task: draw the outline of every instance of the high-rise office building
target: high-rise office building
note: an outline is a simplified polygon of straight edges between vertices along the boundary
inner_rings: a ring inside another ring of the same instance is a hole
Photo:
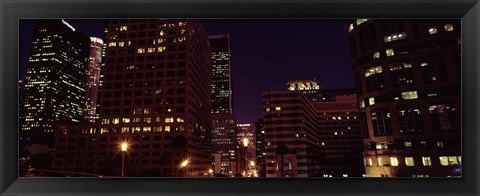
[[[83,110],[86,82],[86,72],[88,64],[89,38],[75,29],[74,27],[64,20],[37,20],[33,36],[31,53],[28,62],[25,84],[24,98],[21,104],[20,140],[21,146],[28,144],[39,144],[48,145],[51,150],[53,145],[54,131],[55,125],[60,122],[78,122],[82,120],[83,116]]]
[[[460,20],[455,19],[441,20],[430,19],[426,20],[381,20],[357,19],[348,21],[348,27],[352,58],[354,75],[357,88],[363,139],[365,145],[364,156],[366,175],[370,177],[392,176],[409,177],[436,177],[461,176],[461,132],[460,128],[461,100],[460,96],[461,62]]]
[[[234,175],[237,171],[238,166],[236,162],[236,157],[238,153],[236,118],[233,112],[233,100],[232,75],[230,41],[230,34],[221,34],[219,35],[210,35],[208,36],[211,49],[212,69],[212,82],[211,86],[212,100],[212,111],[211,109],[213,123],[212,136],[212,141],[211,143],[213,156],[220,155],[221,163],[214,163],[217,164],[221,164],[222,169],[221,173],[225,175]]]
[[[121,165],[121,142],[127,143],[124,171],[126,176],[201,176],[208,173],[211,163],[210,143],[211,122],[211,56],[206,32],[201,22],[194,20],[171,19],[161,20],[131,19],[112,19],[107,22],[105,63],[103,70],[99,124],[95,125],[73,125],[61,127],[57,133],[55,167],[69,170],[110,175],[120,175]],[[71,146],[65,141],[79,142],[75,146]]]
[[[233,113],[232,78],[231,56],[230,43],[230,34],[222,34],[220,35],[209,35],[209,40],[211,48],[212,57],[212,114],[229,114]]]
[[[103,44],[103,40],[99,38],[94,37],[90,37],[91,42],[90,45],[89,61],[87,75],[87,86],[85,95],[84,114],[84,120],[90,122],[94,122],[97,117],[97,111],[96,113],[97,106],[97,102],[98,90],[100,83],[100,71],[102,58]]]
[[[318,128],[320,135],[319,139],[318,153],[314,160],[320,169],[316,171],[315,176],[324,177],[362,177],[364,173],[362,150],[363,152],[363,144],[361,134],[357,100],[353,88],[349,92],[345,89],[338,90],[334,89],[326,89],[321,92],[330,96],[321,96],[326,97],[332,98],[333,94],[332,91],[341,95],[334,96],[333,99],[319,101],[312,103],[318,115]],[[346,93],[348,95],[342,95]]]
[[[264,149],[256,154],[265,160],[267,177],[284,177],[288,176],[297,177],[361,177],[364,173],[362,154],[363,146],[360,131],[360,125],[355,89],[321,89],[319,84],[314,80],[292,80],[287,83],[287,90],[271,91],[263,94],[264,111],[263,122],[257,122],[263,124],[262,134],[257,133],[258,140]]]
[[[320,169],[314,165],[312,160],[317,148],[320,135],[318,131],[317,120],[317,115],[315,109],[306,96],[301,91],[283,90],[264,92],[262,97],[263,105],[263,116],[265,136],[265,153],[266,177],[306,177],[313,176],[315,170]]]
[[[238,142],[237,141],[237,122],[235,116],[232,114],[212,114],[212,136],[211,140],[212,154],[213,157],[220,156],[214,164],[214,165],[219,164],[221,166],[216,168],[215,174],[221,174],[231,176],[236,173],[236,158]]]
[[[259,177],[264,177],[266,176],[265,163],[265,154],[266,156],[265,149],[265,137],[264,124],[263,119],[258,119],[255,124],[256,128],[255,132],[256,136],[256,162],[258,170],[257,172]]]

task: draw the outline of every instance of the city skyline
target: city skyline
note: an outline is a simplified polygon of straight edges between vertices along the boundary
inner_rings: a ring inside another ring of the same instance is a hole
[[[314,78],[326,88],[350,88],[354,87],[350,56],[345,21],[340,19],[302,20],[252,19],[211,19],[203,21],[208,35],[229,34],[231,38],[232,62],[233,67],[232,76],[233,80],[232,84],[235,91],[233,99],[233,105],[238,122],[253,123],[262,116],[261,104],[261,93],[273,89],[283,89],[286,82],[292,79],[303,79]],[[20,76],[21,78],[28,58],[30,39],[34,24],[32,20],[20,20],[20,31],[22,39],[20,39]],[[87,36],[104,38],[104,32],[105,20],[65,19]],[[248,71],[255,68],[256,72]]]
[[[51,169],[58,172],[80,172],[79,175],[193,177],[462,177],[461,130],[461,93],[460,89],[461,69],[461,22],[453,19],[384,19],[311,20],[216,20],[176,19],[113,19],[82,22],[59,20],[37,20],[31,42],[25,81],[19,78],[20,99],[20,169],[27,171],[26,176],[35,175],[35,169]],[[104,26],[105,37],[81,32],[82,25],[92,31],[95,25]],[[343,26],[343,32],[328,36],[328,28],[337,25]],[[334,66],[328,59],[346,63],[348,67]],[[28,22],[21,25],[21,31],[28,27]],[[236,32],[229,25],[243,29]],[[348,85],[348,77],[355,85]],[[316,34],[317,29],[327,34]],[[258,95],[261,99],[258,104],[255,99]],[[348,51],[341,45],[346,42]]]

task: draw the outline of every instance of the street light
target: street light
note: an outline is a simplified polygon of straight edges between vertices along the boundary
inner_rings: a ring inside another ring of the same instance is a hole
[[[248,138],[243,138],[243,141],[242,139],[244,147],[248,147],[249,142]]]
[[[122,142],[120,146],[121,147],[122,155],[122,166],[121,177],[124,177],[124,168],[125,162],[124,164],[125,160],[125,154],[128,148],[128,143],[126,142]]]
[[[185,176],[187,176],[187,167],[189,163],[189,159],[185,159],[187,160],[182,161],[180,165],[181,168],[185,168]]]

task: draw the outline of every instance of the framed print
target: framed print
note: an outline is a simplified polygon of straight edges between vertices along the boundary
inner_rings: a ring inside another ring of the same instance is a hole
[[[278,1],[219,1],[196,2],[146,1],[142,2],[124,1],[2,1],[1,40],[1,137],[1,195],[102,194],[128,195],[157,194],[231,194],[340,195],[344,194],[385,195],[478,195],[478,123],[479,1],[429,1],[421,2],[399,1],[314,1],[300,2]]]

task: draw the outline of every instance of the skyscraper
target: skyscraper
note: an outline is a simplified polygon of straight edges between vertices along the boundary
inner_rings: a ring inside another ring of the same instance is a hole
[[[122,142],[128,143],[125,170],[126,176],[201,176],[207,173],[211,166],[209,144],[211,128],[211,57],[207,35],[201,22],[194,20],[178,20],[112,19],[107,22],[106,41],[106,58],[103,74],[99,125],[73,125],[61,127],[57,133],[55,167],[78,171],[89,172],[112,175],[120,175],[121,165],[117,156]],[[80,142],[71,149],[67,148],[65,141],[71,140]]]
[[[212,82],[211,86],[212,100],[212,111],[211,109],[213,123],[212,140],[212,156],[220,155],[221,163],[213,163],[216,164],[221,164],[222,169],[221,173],[225,175],[233,175],[238,167],[236,160],[238,150],[237,135],[236,118],[233,112],[233,105],[232,72],[231,61],[230,38],[230,34],[221,34],[219,35],[212,35],[208,36],[211,49],[212,67]]]
[[[54,127],[59,122],[79,122],[83,117],[83,110],[86,82],[86,72],[88,64],[89,38],[83,34],[77,31],[74,27],[64,20],[37,20],[32,43],[31,55],[29,59],[25,81],[25,87],[23,103],[20,105],[22,113],[21,116],[20,138],[21,146],[25,144],[41,144],[48,145],[50,149],[53,145]]]
[[[265,163],[265,137],[264,124],[263,119],[258,119],[255,124],[256,128],[255,127],[256,139],[256,157],[258,169],[258,176],[260,177],[264,177],[266,176]]]
[[[461,27],[460,20],[381,20],[357,19],[348,21],[348,27],[352,58],[354,75],[357,88],[363,139],[365,145],[364,156],[366,175],[372,177],[394,176],[407,177],[436,177],[461,176],[461,148],[460,111],[461,107],[460,96],[461,62],[460,31]]]
[[[229,114],[233,113],[232,78],[231,56],[230,43],[230,34],[223,34],[221,35],[211,35],[208,37],[210,42],[212,57],[212,114],[216,114],[220,113],[225,114]]]
[[[315,176],[326,177],[360,177],[364,174],[363,159],[362,155],[363,145],[361,134],[357,100],[353,89],[348,93],[347,89],[326,89],[321,91],[323,95],[322,101],[311,102],[315,108],[318,115],[318,127],[320,135],[319,140],[319,145],[317,149],[319,153],[314,157],[314,161],[318,162],[319,168]],[[333,92],[340,93],[334,97]]]
[[[97,102],[98,90],[100,83],[100,69],[102,59],[103,41],[102,39],[94,37],[90,37],[91,42],[90,45],[89,62],[87,74],[87,86],[85,95],[84,114],[84,119],[89,122],[95,122],[97,115],[96,111],[97,107]]]
[[[317,124],[317,115],[315,109],[306,96],[300,91],[282,90],[264,92],[262,97],[263,105],[263,116],[265,136],[265,151],[266,177],[306,177],[313,176],[315,171],[320,168],[314,166],[313,158],[320,137]]]

